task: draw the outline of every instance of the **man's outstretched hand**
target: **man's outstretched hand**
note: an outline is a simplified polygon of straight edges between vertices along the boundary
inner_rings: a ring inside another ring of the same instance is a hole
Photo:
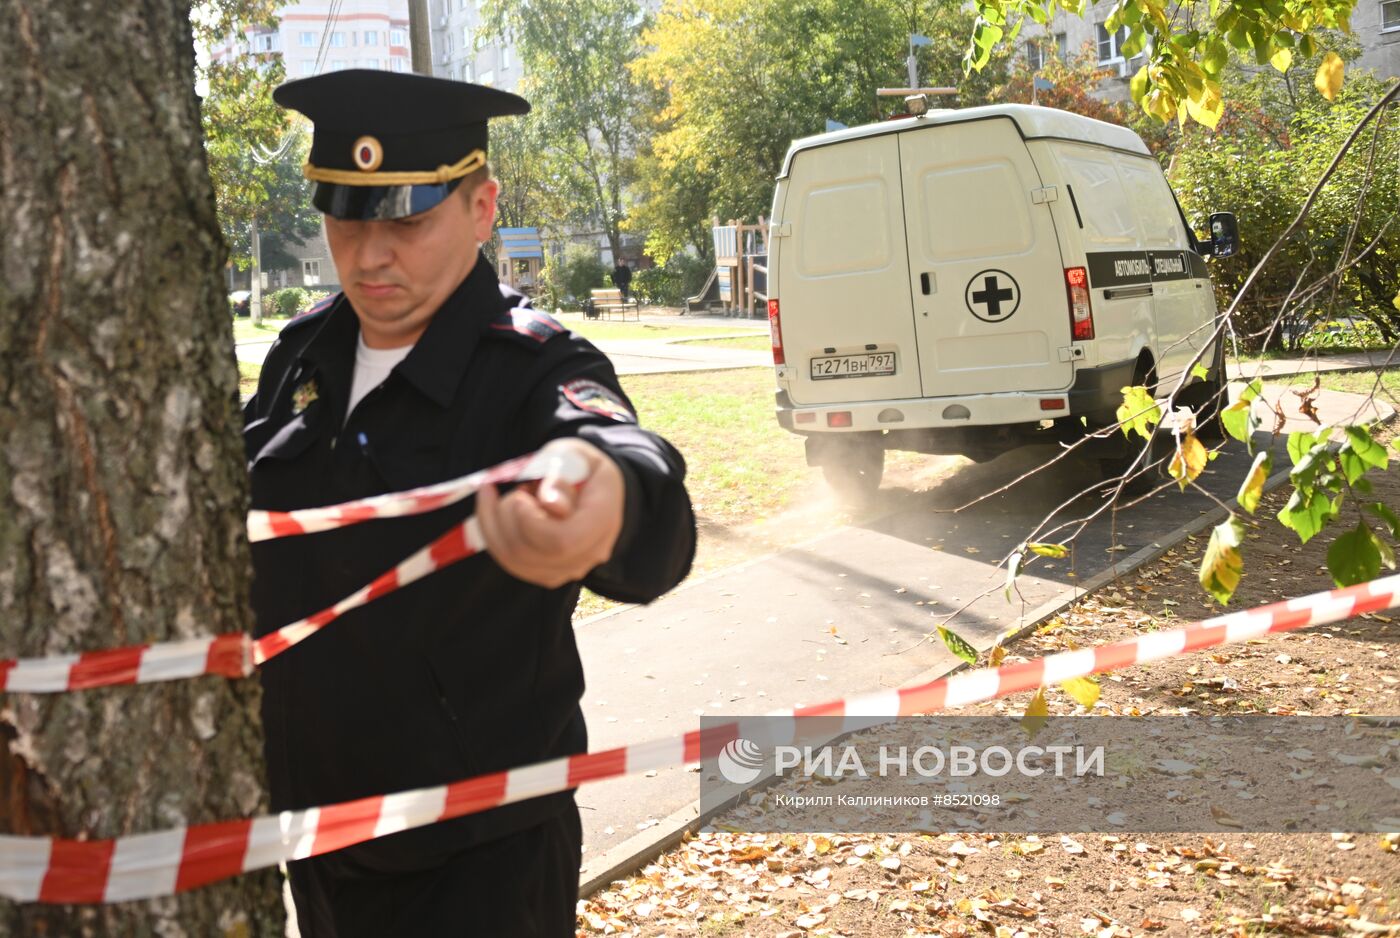
[[[519,579],[551,589],[581,579],[611,557],[623,523],[625,484],[620,468],[594,445],[574,437],[552,441],[540,450],[543,457],[567,454],[583,461],[588,471],[583,483],[574,484],[562,478],[558,460],[538,482],[521,484],[503,498],[494,486],[484,486],[478,494],[478,517],[489,553],[503,569]]]

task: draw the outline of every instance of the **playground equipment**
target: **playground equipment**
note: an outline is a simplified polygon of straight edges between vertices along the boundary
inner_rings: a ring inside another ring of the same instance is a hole
[[[767,283],[768,228],[766,219],[760,216],[757,224],[747,224],[733,219],[726,225],[720,225],[717,217],[711,227],[717,265],[701,292],[686,301],[686,312],[708,309],[715,305],[721,306],[727,316],[766,317]]]
[[[530,227],[526,228],[502,228],[497,231],[500,243],[497,253],[497,274],[500,282],[526,293],[531,293],[538,284],[544,257],[538,229]]]

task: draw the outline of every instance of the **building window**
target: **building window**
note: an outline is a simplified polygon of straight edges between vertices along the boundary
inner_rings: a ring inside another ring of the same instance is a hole
[[[1045,44],[1043,39],[1033,39],[1025,42],[1025,50],[1027,65],[1031,71],[1038,71],[1043,68],[1046,60]]]
[[[329,67],[329,71],[335,71],[344,70],[348,67],[346,60],[332,60]]]
[[[316,36],[314,32],[306,31],[299,32],[299,45],[303,47],[314,47],[316,44]]]
[[[405,35],[403,30],[399,29],[394,29],[390,31],[390,44],[394,46],[399,46],[401,47],[405,45]]]
[[[392,59],[392,70],[396,72],[405,72],[405,60],[401,57],[396,57]]]
[[[1055,46],[1052,53],[1056,59],[1063,61],[1065,59],[1067,44],[1067,34],[1064,32],[1054,34],[1054,40]]]
[[[481,73],[476,83],[486,86],[494,86],[495,78],[493,70],[488,70]]]
[[[1121,49],[1127,37],[1126,27],[1121,27],[1111,35],[1101,22],[1096,27],[1098,62],[1100,64],[1122,60]]]
[[[301,72],[302,76],[310,76],[315,74],[315,64],[314,60],[303,60],[301,64]]]
[[[320,281],[320,272],[319,259],[303,260],[303,280],[306,285],[319,285]]]
[[[330,45],[332,47],[345,47],[345,32],[337,31],[331,34]]]
[[[255,53],[269,53],[277,50],[277,34],[260,34],[252,37],[251,44],[251,51]]]
[[[510,46],[502,45],[500,53],[500,65],[503,70],[510,68],[512,63],[512,50]]]
[[[369,69],[380,69],[380,59],[373,58],[364,60],[363,67]]]
[[[377,46],[379,43],[377,31],[373,30],[369,30],[364,32],[364,44],[367,46]]]
[[[472,45],[472,28],[469,26],[463,26],[462,31],[462,41],[464,49],[470,49]]]
[[[1400,0],[1382,0],[1381,6],[1382,18],[1382,31],[1400,30]]]

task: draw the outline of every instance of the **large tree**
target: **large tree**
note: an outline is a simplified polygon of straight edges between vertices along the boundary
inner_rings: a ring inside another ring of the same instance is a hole
[[[905,64],[911,32],[933,40],[918,51],[921,82],[959,87],[958,105],[983,104],[1003,75],[1009,48],[994,56],[992,66],[965,77],[961,62],[974,17],[947,0],[879,0],[855,5],[848,0],[710,0],[704,4],[668,0],[642,40],[647,51],[634,65],[635,71],[668,99],[655,116],[655,137],[639,163],[639,190],[647,196],[634,223],[649,231],[648,250],[662,258],[691,244],[704,252],[710,217],[753,219],[768,212],[780,164],[792,139],[824,131],[828,119],[853,126],[889,117],[903,102],[876,96],[878,87],[903,87],[908,81]]]
[[[244,527],[247,495],[239,435],[235,369],[220,271],[225,260],[200,127],[189,4],[180,0],[4,1],[0,11],[0,352],[0,656],[54,655],[250,628],[250,572]],[[7,695],[0,719],[6,747],[0,758],[4,833],[93,839],[246,815],[264,808],[256,682],[206,679],[47,696]],[[105,906],[0,906],[0,935],[278,935],[282,927],[277,876],[268,870],[175,898]]]
[[[500,40],[517,44],[525,74],[521,87],[535,109],[534,118],[558,163],[557,174],[582,180],[587,189],[586,211],[602,229],[615,258],[621,256],[622,232],[628,209],[627,192],[650,101],[646,87],[633,76],[627,65],[636,54],[639,34],[647,20],[638,0],[487,0],[482,9],[487,31]]]

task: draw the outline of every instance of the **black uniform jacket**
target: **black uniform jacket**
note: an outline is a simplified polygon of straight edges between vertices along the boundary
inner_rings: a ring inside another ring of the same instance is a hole
[[[553,438],[576,435],[600,447],[620,465],[626,485],[624,525],[612,559],[583,581],[590,589],[617,600],[647,603],[682,580],[694,556],[695,528],[680,455],[662,439],[639,428],[607,357],[499,283],[488,261],[483,258],[439,311],[409,354],[344,420],[360,326],[343,295],[287,325],[267,356],[256,395],[245,406],[245,441],[255,509],[285,510],[326,505],[451,479],[537,449]],[[515,579],[483,553],[353,611],[262,667],[266,753],[274,810],[297,809],[455,780],[587,750],[580,701],[585,681],[570,623],[579,585],[549,590]],[[475,510],[474,498],[421,516],[365,522],[342,529],[253,544],[256,625],[261,635],[330,606],[405,559]],[[433,867],[455,852],[540,822],[573,804],[566,792],[353,847],[326,858],[343,875],[405,872]]]

